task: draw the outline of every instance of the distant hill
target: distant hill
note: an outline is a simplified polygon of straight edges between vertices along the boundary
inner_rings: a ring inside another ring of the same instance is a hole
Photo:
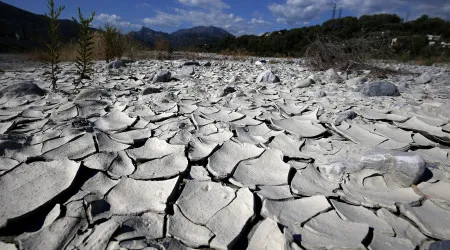
[[[47,37],[47,32],[48,22],[45,16],[32,13],[18,8],[0,1],[0,52],[17,52],[29,50],[42,46]],[[157,39],[162,38],[170,41],[173,47],[178,49],[193,46],[207,44],[211,45],[223,39],[232,35],[223,29],[211,26],[200,26],[187,29],[182,29],[170,34],[156,31],[145,27],[138,31],[130,32],[133,37],[147,45],[153,46]],[[63,42],[67,42],[77,38],[77,24],[71,20],[59,20],[61,33]]]
[[[0,1],[0,52],[10,52],[27,50],[41,46],[43,41],[47,38],[47,29],[48,23],[45,16],[32,13],[18,8]],[[67,42],[71,39],[75,38],[77,34],[77,24],[71,20],[60,20],[60,28],[63,41]]]
[[[135,32],[131,32],[131,35],[136,39],[149,45],[153,46],[158,39],[162,39],[169,40],[171,44],[174,48],[183,48],[200,45],[209,44],[214,44],[223,39],[229,37],[233,37],[233,35],[223,29],[217,27],[211,26],[198,26],[193,28],[185,29],[181,29],[170,34],[162,32],[158,32],[145,27],[140,30]]]

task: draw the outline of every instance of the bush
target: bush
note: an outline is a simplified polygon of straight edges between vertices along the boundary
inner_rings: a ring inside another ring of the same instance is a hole
[[[120,35],[120,30],[118,27],[114,27],[114,26],[107,23],[106,23],[104,27],[104,30],[101,32],[105,47],[105,58],[107,62],[110,62],[113,58],[119,59],[122,57],[125,50],[125,44],[121,34]]]

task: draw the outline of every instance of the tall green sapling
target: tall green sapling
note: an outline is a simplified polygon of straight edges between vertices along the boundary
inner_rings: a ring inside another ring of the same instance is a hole
[[[48,32],[49,40],[46,44],[46,60],[49,65],[51,69],[51,80],[52,88],[55,89],[56,87],[57,75],[60,71],[58,66],[60,54],[60,50],[62,45],[59,30],[59,23],[58,19],[62,11],[64,10],[65,6],[62,6],[55,9],[55,5],[53,0],[48,0],[48,7],[49,13],[45,14],[49,23]]]
[[[93,43],[93,31],[89,28],[95,16],[95,12],[92,13],[90,17],[85,18],[82,14],[80,8],[78,8],[78,20],[73,17],[73,20],[79,24],[78,46],[77,50],[77,54],[75,62],[78,70],[78,74],[80,75],[80,79],[90,79],[89,75],[93,72],[92,68],[93,50],[94,41]]]

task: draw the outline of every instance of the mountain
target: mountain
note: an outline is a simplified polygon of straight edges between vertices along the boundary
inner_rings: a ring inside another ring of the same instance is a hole
[[[47,30],[48,22],[45,16],[32,13],[18,8],[0,1],[0,52],[8,52],[28,50],[41,46],[47,37]],[[77,24],[71,20],[59,20],[62,39],[65,42],[69,41],[77,36]]]
[[[200,45],[209,44],[213,44],[227,37],[232,37],[234,36],[223,29],[217,27],[211,26],[199,26],[187,29],[182,29],[174,32],[170,34],[162,32],[155,31],[145,27],[141,28],[141,30],[129,33],[136,39],[147,44],[153,46],[158,39],[164,39],[170,41],[172,47],[177,48],[182,48],[195,46]]]
[[[29,12],[0,1],[0,52],[16,52],[30,50],[42,46],[47,39],[47,32],[48,22],[45,16]],[[187,29],[182,29],[170,34],[157,31],[144,27],[137,31],[129,32],[134,38],[148,45],[153,46],[158,39],[162,39],[170,41],[172,46],[177,49],[207,44],[211,45],[227,37],[232,37],[232,35],[223,29],[211,26],[200,26]],[[59,20],[62,42],[68,42],[77,38],[77,23],[71,20]]]
[[[176,48],[180,48],[208,44],[214,44],[223,39],[229,37],[235,37],[223,29],[217,27],[211,26],[198,26],[192,28],[186,29],[182,29],[172,33],[170,36],[171,38],[171,44]]]

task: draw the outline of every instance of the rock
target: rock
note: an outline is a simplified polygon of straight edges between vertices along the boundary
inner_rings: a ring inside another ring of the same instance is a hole
[[[400,238],[409,239],[415,246],[419,246],[428,238],[422,234],[416,227],[406,220],[393,214],[386,209],[382,208],[376,211],[377,217],[379,217],[389,224],[394,230],[396,234],[396,237]]]
[[[426,169],[424,159],[417,153],[375,150],[367,153],[361,157],[359,168],[367,170],[368,169],[373,170],[382,175],[388,187],[409,187],[414,184],[417,184],[424,174]]]
[[[171,79],[171,73],[168,71],[160,71],[156,73],[155,74],[152,81],[153,83],[164,82],[169,82]]]
[[[335,120],[334,124],[337,126],[341,125],[342,122],[347,120],[351,120],[357,117],[357,113],[355,111],[351,110],[347,111],[341,112],[337,119]]]
[[[80,91],[80,93],[76,96],[74,100],[77,101],[85,101],[89,100],[94,101],[99,101],[103,99],[109,99],[111,96],[111,92],[105,89],[93,88],[88,88]]]
[[[316,92],[315,91],[314,96],[315,98],[319,98],[327,96],[326,92],[322,90],[320,90]]]
[[[251,219],[254,215],[254,197],[248,188],[241,188],[236,193],[236,198],[231,203],[221,210],[219,211],[207,222],[206,227],[210,229],[215,235],[215,236],[210,243],[211,248],[220,249],[229,249],[233,247],[236,241]]]
[[[400,204],[399,209],[402,215],[403,215],[412,221],[417,225],[421,232],[430,237],[443,240],[450,239],[450,229],[448,226],[450,223],[450,211],[449,211],[438,206],[430,200],[425,200],[422,204],[422,206],[414,207],[407,204]]]
[[[374,228],[374,233],[378,235],[378,233],[389,236],[396,236],[391,226],[385,221],[376,216],[373,212],[368,209],[361,206],[357,206],[349,205],[345,203],[336,201],[337,200],[330,200],[331,204],[332,204],[336,211],[342,219],[354,222],[367,224],[372,228]]]
[[[149,87],[145,88],[142,92],[142,95],[146,95],[158,93],[161,93],[161,89],[160,88]]]
[[[235,191],[231,188],[215,182],[208,182],[188,181],[176,203],[184,215],[195,224],[204,225],[220,210],[230,203],[235,197]]]
[[[311,166],[307,166],[304,170],[298,170],[294,176],[291,183],[291,188],[293,193],[298,195],[307,196],[321,195],[322,194],[326,196],[338,196],[334,191],[339,188],[339,182],[330,180],[320,173],[318,170]]]
[[[438,242],[429,241],[425,243],[424,244],[424,245],[419,248],[422,250],[445,250],[450,249],[450,240],[445,240],[441,241],[436,241]]]
[[[2,208],[0,211],[0,228],[5,226],[9,220],[22,216],[36,209],[45,204],[49,201],[68,188],[72,183],[78,171],[80,164],[66,159],[62,159],[48,162],[35,162],[28,164],[22,164],[6,174],[0,177],[0,199],[2,202]]]
[[[262,154],[264,149],[255,146],[255,145],[244,143],[236,143],[231,141],[227,141],[215,152],[209,157],[207,167],[210,173],[219,178],[225,178],[229,176],[233,171],[239,162],[246,159],[253,158]]]
[[[180,210],[177,205],[174,205],[174,215],[169,217],[167,226],[168,230],[168,234],[181,241],[186,245],[190,247],[197,248],[204,246],[208,246],[211,239],[214,235],[209,229],[203,226],[195,224],[189,220],[184,216]]]
[[[189,61],[187,62],[186,62],[182,65],[185,66],[200,66],[200,63],[195,61]]]
[[[268,70],[263,72],[257,77],[256,82],[259,83],[276,83],[280,82],[280,80],[278,76],[273,72],[270,70]]]
[[[125,62],[124,62],[120,60],[115,60],[110,62],[106,65],[107,70],[108,69],[118,69],[123,67],[127,67],[126,66]]]
[[[31,82],[20,82],[22,83],[17,83],[7,86],[0,90],[0,100],[7,99],[13,99],[18,97],[33,96],[38,96],[38,97],[46,95],[46,91],[42,89],[37,85]]]
[[[189,66],[187,67],[183,67],[182,72],[183,75],[194,75],[195,73],[195,71],[193,67]]]
[[[228,86],[222,91],[222,92],[220,96],[223,97],[223,96],[227,96],[229,94],[236,92],[236,89],[234,87]]]
[[[400,96],[400,93],[396,86],[392,83],[388,82],[371,82],[361,85],[357,90],[357,91],[369,97],[382,96]]]
[[[365,247],[362,243],[369,232],[369,226],[365,224],[345,221],[339,218],[339,217],[335,211],[331,211],[319,215],[307,222],[304,226],[305,229],[301,235],[302,237],[302,246],[307,248],[322,249],[364,249]]]
[[[161,181],[146,181],[132,180],[134,179],[124,177],[120,181],[109,193],[105,199],[111,206],[111,212],[115,215],[127,215],[141,213],[149,211],[160,213],[165,212],[167,201],[179,179],[177,178]],[[152,189],[152,192],[147,191]]]
[[[425,72],[420,75],[420,76],[415,79],[415,82],[419,84],[423,84],[428,83],[432,81],[432,77],[431,76],[428,72]]]
[[[207,62],[202,66],[207,67],[211,67],[212,66],[211,62]]]
[[[306,221],[320,213],[332,207],[327,200],[323,195],[316,196],[292,200],[280,201],[264,200],[262,206],[261,215],[266,218],[269,218],[289,228],[294,231],[301,227],[302,224]]]
[[[264,150],[266,151],[256,159],[252,160],[245,160],[240,162],[237,166],[232,178],[231,177],[230,182],[235,183],[239,186],[245,186],[253,188],[257,185],[288,185],[288,177],[291,166],[283,162],[283,155],[281,151],[277,149],[269,149]]]
[[[323,77],[324,81],[328,83],[331,82],[337,82],[339,83],[343,81],[343,79],[336,73],[334,69],[330,69],[325,72]]]
[[[277,223],[270,219],[265,219],[255,227],[256,229],[251,238],[248,245],[247,250],[283,250],[286,243],[286,240],[283,234],[278,227]]]
[[[295,84],[294,88],[305,88],[310,86],[316,82],[313,79],[309,78],[302,80]]]

